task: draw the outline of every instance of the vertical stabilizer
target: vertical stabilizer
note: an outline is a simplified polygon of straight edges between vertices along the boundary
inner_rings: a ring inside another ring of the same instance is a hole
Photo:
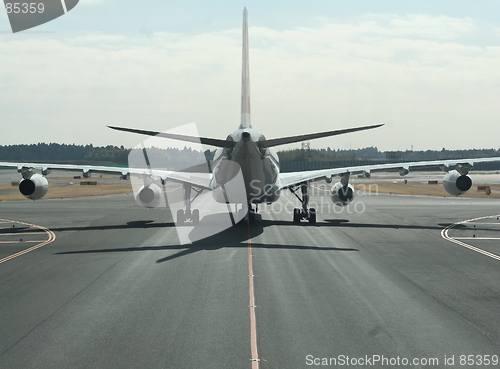
[[[249,63],[248,40],[248,26],[247,11],[246,6],[243,11],[243,35],[242,46],[243,44],[242,53],[242,80],[241,113],[241,121],[240,128],[251,128],[250,113],[250,97],[249,74]]]

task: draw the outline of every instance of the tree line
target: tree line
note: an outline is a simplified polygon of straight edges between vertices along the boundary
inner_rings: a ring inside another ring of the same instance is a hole
[[[127,166],[129,163],[129,155],[133,149],[109,145],[98,147],[91,144],[87,145],[63,144],[52,143],[48,144],[44,143],[37,144],[0,146],[0,161],[27,162],[39,163],[43,162],[47,163],[68,164],[109,165]],[[180,166],[188,167],[205,159],[203,153],[195,151],[190,148],[184,147],[184,149],[170,148],[166,149],[148,148],[147,153],[150,157],[148,159],[156,163],[160,162],[164,165],[176,169]],[[134,156],[136,162],[145,159],[142,150],[138,150],[138,155]]]
[[[500,150],[489,149],[448,150],[444,148],[440,150],[414,151],[379,151],[377,147],[370,147],[359,149],[344,150],[340,149],[333,150],[329,147],[325,149],[297,149],[278,151],[279,161],[288,162],[299,161],[304,162],[349,161],[364,161],[368,160],[387,161],[411,161],[474,158],[500,156]],[[74,163],[92,164],[127,165],[131,149],[109,145],[105,146],[82,145],[49,143],[40,143],[36,144],[0,146],[0,161],[29,162]],[[187,147],[183,149],[172,148],[148,150],[149,154],[155,153],[154,157],[174,169],[178,166],[187,166],[197,163],[213,156],[214,151],[198,152]]]
[[[341,149],[333,150],[329,148],[323,149],[296,149],[277,152],[281,161],[300,161],[313,162],[336,161],[402,161],[406,162],[413,161],[436,160],[494,157],[500,157],[500,149],[478,149],[456,150],[447,150],[444,148],[440,150],[412,151],[414,150],[400,151],[379,151],[377,147],[370,147],[359,149],[353,149],[343,150]]]

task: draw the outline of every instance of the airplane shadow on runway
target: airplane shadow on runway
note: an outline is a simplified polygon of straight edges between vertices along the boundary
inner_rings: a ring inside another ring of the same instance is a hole
[[[138,247],[116,248],[59,252],[58,255],[97,253],[151,251],[174,250],[182,250],[174,254],[160,259],[156,263],[161,263],[201,251],[207,251],[225,248],[244,248],[249,246],[248,241],[263,233],[266,227],[277,226],[284,227],[298,225],[290,221],[276,220],[262,220],[249,225],[244,221],[221,232],[190,244],[180,245],[165,245]],[[435,226],[429,225],[394,224],[352,223],[346,219],[325,219],[324,222],[319,222],[315,224],[301,223],[300,227],[313,228],[321,227],[350,228],[400,229],[427,230],[433,230],[440,231],[451,223],[441,223]],[[54,228],[50,229],[55,232],[74,231],[113,230],[136,228],[155,228],[176,227],[174,222],[156,223],[150,220],[132,221],[125,224],[97,226]],[[348,248],[340,248],[328,246],[296,245],[283,245],[255,243],[251,242],[253,248],[325,251],[359,251],[358,249]],[[467,227],[464,225],[457,225],[457,228]]]
[[[124,224],[115,225],[91,226],[58,227],[50,228],[50,230],[56,232],[79,231],[111,230],[115,230],[135,228],[139,229],[150,228],[158,228],[175,227],[175,224],[172,222],[168,222],[156,223],[152,220],[142,220],[138,221],[131,221]],[[41,230],[37,228],[32,228],[25,226],[18,226],[15,228],[6,228],[0,229],[0,234],[4,233],[29,232],[33,232],[37,233]]]
[[[93,250],[87,250],[69,251],[56,253],[56,255],[101,253],[124,252],[150,251],[173,250],[183,250],[158,260],[157,263],[161,263],[184,256],[200,251],[204,251],[215,250],[223,248],[245,248],[249,246],[248,240],[252,239],[264,232],[264,228],[274,225],[284,226],[285,225],[295,225],[291,222],[287,221],[263,220],[249,225],[244,221],[219,233],[190,244],[180,245],[165,245],[138,247],[112,248]],[[175,223],[153,223],[150,221],[137,221],[133,222],[129,222],[125,225],[119,225],[80,227],[70,227],[51,230],[55,231],[81,231],[131,228],[150,228],[175,227]],[[252,248],[303,250],[328,251],[360,251],[352,248],[340,248],[328,246],[294,245],[282,245],[255,243],[251,243]],[[329,224],[323,223],[318,223],[314,225],[307,223],[301,225],[308,227],[329,226]]]
[[[372,228],[385,229],[411,229],[416,230],[420,229],[425,230],[438,230],[440,231],[448,226],[449,226],[455,223],[440,223],[436,226],[423,225],[401,224],[381,224],[359,223],[350,223],[350,221],[346,219],[324,219],[324,221],[339,228],[345,227],[348,228]],[[453,228],[466,228],[466,225],[462,224],[458,224]],[[493,229],[487,228],[482,229],[485,230],[491,231]],[[481,228],[477,228],[475,229],[481,230]]]
[[[381,224],[359,223],[352,223],[346,219],[324,219],[324,223],[310,224],[306,222],[302,222],[299,226],[306,227],[330,227],[335,226],[339,228],[345,227],[352,228],[371,228],[408,229],[414,229],[441,230],[453,223],[440,223],[436,226],[411,225],[407,224]],[[167,228],[176,226],[174,222],[166,222],[156,223],[152,220],[140,220],[136,221],[130,221],[125,224],[109,225],[80,226],[64,227],[54,227],[49,230],[56,232],[79,231],[112,230],[129,229],[134,228],[138,229],[155,228]],[[255,224],[258,226],[253,228],[263,228],[275,225],[284,226],[296,226],[296,224],[290,221],[278,220],[263,220]],[[6,228],[0,229],[0,233],[31,232],[40,232],[39,228],[31,228],[24,226],[19,226],[15,228]],[[500,231],[500,229],[496,229],[476,227],[475,230]],[[453,228],[466,228],[466,225],[458,224]]]

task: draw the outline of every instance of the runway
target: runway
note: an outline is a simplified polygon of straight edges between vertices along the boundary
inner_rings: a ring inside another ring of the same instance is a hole
[[[180,245],[171,215],[166,209],[145,209],[135,204],[130,194],[89,198],[12,202],[0,202],[1,218],[45,227],[56,235],[50,243],[0,264],[0,368],[7,368],[253,368],[366,367],[442,367],[454,360],[452,367],[496,367],[492,361],[500,352],[500,261],[443,238],[441,231],[454,223],[500,214],[500,200],[388,195],[360,196],[356,205],[340,213],[329,205],[329,199],[317,193],[310,200],[318,204],[318,224],[293,224],[286,206],[296,202],[292,196],[284,194],[278,207],[261,207],[262,221],[251,225],[241,224],[194,244]],[[492,218],[465,224],[450,229],[449,236],[500,256],[500,220]],[[252,362],[251,315],[249,295],[249,257],[252,263],[258,361]],[[0,258],[19,251],[20,244],[0,243]],[[461,355],[471,355],[471,362],[460,365]],[[490,365],[478,365],[480,360],[490,359]],[[349,365],[339,364],[347,358]]]

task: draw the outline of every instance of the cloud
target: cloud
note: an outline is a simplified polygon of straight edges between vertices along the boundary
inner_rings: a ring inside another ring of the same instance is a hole
[[[472,125],[482,133],[494,129],[500,112],[495,100],[500,91],[500,46],[472,42],[479,24],[470,19],[416,15],[370,15],[345,23],[337,23],[321,18],[316,28],[299,28],[282,31],[261,27],[250,27],[250,65],[253,125],[269,137],[392,121],[383,131],[358,134],[318,141],[313,147],[327,146],[344,148],[377,145],[383,149],[406,148],[413,144],[417,148],[461,147],[498,145],[489,134],[480,135],[472,145],[470,135],[456,134],[449,145],[442,142],[456,132],[466,131]],[[232,29],[196,35],[153,32],[139,33],[134,37],[118,35],[92,34],[65,39],[1,39],[0,62],[8,67],[0,71],[0,107],[3,121],[16,128],[2,136],[1,144],[43,141],[135,145],[140,139],[106,130],[105,125],[110,124],[163,131],[195,120],[202,135],[223,137],[238,126],[239,120],[241,57],[241,29]]]

